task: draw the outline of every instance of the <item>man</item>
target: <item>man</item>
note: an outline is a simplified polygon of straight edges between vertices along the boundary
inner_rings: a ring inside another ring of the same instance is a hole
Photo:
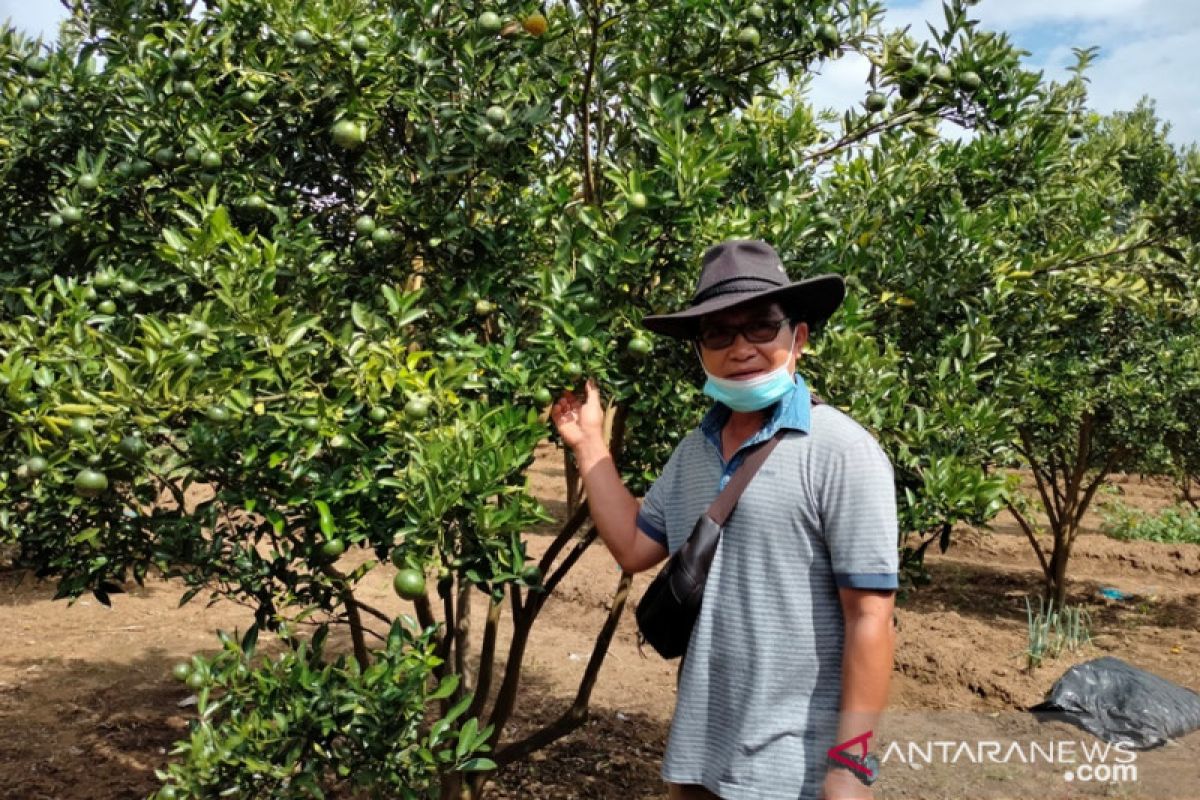
[[[703,391],[718,402],[678,446],[641,505],[622,484],[602,437],[603,412],[595,385],[590,380],[585,403],[568,391],[552,408],[552,419],[579,464],[597,531],[623,569],[634,573],[654,567],[685,542],[695,523],[752,448],[784,430],[784,436],[746,488],[726,526],[707,580],[704,601],[681,669],[676,706],[662,771],[672,800],[795,800],[799,798],[867,798],[879,764],[874,757],[847,762],[826,754],[833,746],[858,738],[842,755],[862,757],[886,702],[894,648],[892,617],[898,570],[897,535],[893,477],[889,462],[871,435],[832,406],[814,403],[795,366],[812,329],[830,316],[845,296],[841,277],[828,275],[791,283],[775,251],[763,241],[727,241],[708,250],[692,306],[677,313],[645,318],[648,330],[692,343],[708,377]]]

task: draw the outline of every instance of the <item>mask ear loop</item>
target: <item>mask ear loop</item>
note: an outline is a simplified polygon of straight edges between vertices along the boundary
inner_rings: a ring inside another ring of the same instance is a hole
[[[697,340],[693,339],[691,342],[694,351],[701,367],[703,373],[708,377],[714,377],[708,371],[704,364],[700,345]]]

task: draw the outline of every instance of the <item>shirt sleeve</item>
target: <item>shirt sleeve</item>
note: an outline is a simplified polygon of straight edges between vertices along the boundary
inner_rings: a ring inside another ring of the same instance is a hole
[[[643,499],[637,518],[637,526],[640,531],[669,550],[669,544],[666,532],[666,522],[662,499],[663,478],[661,475],[650,488]]]
[[[898,526],[893,469],[885,453],[874,439],[866,435],[834,456],[822,491],[822,522],[836,584],[839,588],[896,590],[899,586]]]
[[[675,476],[679,454],[681,447],[677,447],[672,454],[659,477],[654,482],[644,496],[637,518],[637,526],[640,531],[669,550],[670,546],[667,531],[666,509],[670,488],[676,481]]]

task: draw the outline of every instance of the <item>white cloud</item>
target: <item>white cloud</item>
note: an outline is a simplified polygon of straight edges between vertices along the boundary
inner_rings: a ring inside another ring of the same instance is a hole
[[[58,0],[0,0],[0,20],[8,20],[17,28],[34,37],[41,36],[46,42],[53,42],[57,37],[59,23],[68,16],[66,10]]]
[[[1131,15],[1147,11],[1151,5],[1150,0],[987,0],[973,9],[988,27],[1008,29],[1048,22],[1078,22],[1092,20],[1104,20],[1124,19]]]
[[[1160,118],[1172,124],[1171,138],[1178,144],[1200,142],[1200,94],[1193,76],[1200,74],[1200,26],[1192,29],[1173,34],[1142,38],[1102,49],[1100,56],[1087,73],[1090,82],[1089,105],[1102,113],[1133,108],[1141,97],[1148,95],[1155,101]],[[1052,74],[1053,65],[1047,65],[1047,73]]]
[[[809,95],[810,101],[818,110],[831,109],[839,113],[853,105],[861,102],[867,92],[867,80],[871,64],[864,57],[856,53],[823,64],[819,75],[814,75]]]
[[[1155,99],[1160,118],[1172,124],[1171,139],[1178,144],[1200,142],[1200,91],[1194,77],[1200,74],[1200,3],[1193,0],[1024,0],[986,0],[970,10],[983,29],[1007,31],[1018,45],[1031,52],[1029,67],[1043,70],[1049,79],[1062,79],[1075,60],[1071,48],[1097,46],[1101,48],[1089,72],[1089,105],[1102,113],[1131,109],[1143,95]],[[819,107],[845,108],[861,100],[866,70],[861,70],[857,84],[849,67],[828,69],[813,81],[812,96]],[[944,24],[941,0],[923,0],[893,7],[885,17],[888,28],[911,26],[911,34],[921,39],[928,38],[927,20],[940,29]]]
[[[1125,19],[1140,13],[1147,13],[1151,5],[1150,0],[985,0],[969,10],[971,16],[980,20],[985,28],[996,30],[1013,30],[1048,23],[1076,23]],[[892,3],[887,14],[888,23],[896,27],[911,25],[914,35],[924,36],[927,32],[924,22],[929,21],[940,27],[944,26],[943,0],[922,0],[915,4]]]

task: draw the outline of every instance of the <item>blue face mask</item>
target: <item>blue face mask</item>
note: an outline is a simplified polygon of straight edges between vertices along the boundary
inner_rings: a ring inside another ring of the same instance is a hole
[[[766,408],[779,400],[795,389],[795,381],[788,371],[786,363],[766,374],[743,380],[733,380],[716,377],[705,369],[707,380],[703,388],[704,394],[736,411],[743,412],[758,411]],[[789,350],[789,362],[794,358],[794,339],[793,346]]]

